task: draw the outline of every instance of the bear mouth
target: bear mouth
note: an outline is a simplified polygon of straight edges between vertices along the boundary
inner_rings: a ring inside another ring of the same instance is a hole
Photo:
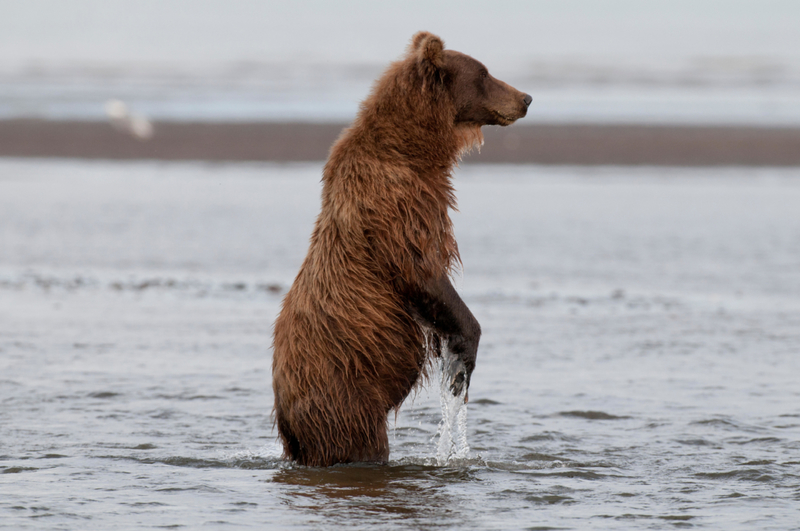
[[[498,125],[505,126],[513,124],[519,117],[511,117],[497,111],[492,111],[492,113],[497,121],[498,121]]]

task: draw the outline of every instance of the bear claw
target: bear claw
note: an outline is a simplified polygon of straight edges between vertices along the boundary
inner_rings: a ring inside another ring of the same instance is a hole
[[[462,393],[468,385],[466,368],[464,364],[461,360],[453,360],[449,365],[447,372],[450,383],[450,389],[454,396],[460,396]]]

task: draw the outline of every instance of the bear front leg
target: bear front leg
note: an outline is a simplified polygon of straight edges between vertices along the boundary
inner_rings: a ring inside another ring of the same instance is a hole
[[[460,297],[446,276],[442,276],[412,290],[410,301],[414,314],[426,324],[434,329],[446,342],[448,350],[457,357],[446,371],[451,380],[450,389],[456,397],[463,391],[468,390],[472,373],[475,367],[478,346],[481,333],[480,325],[469,309]]]

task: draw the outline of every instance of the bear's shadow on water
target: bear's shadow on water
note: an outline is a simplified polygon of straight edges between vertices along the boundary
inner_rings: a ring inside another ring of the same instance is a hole
[[[379,514],[389,514],[411,519],[436,517],[440,522],[442,518],[458,518],[453,509],[458,506],[451,494],[444,492],[448,483],[474,480],[473,473],[468,470],[426,465],[377,465],[356,464],[352,465],[338,465],[326,468],[294,467],[278,470],[271,480],[290,488],[283,489],[284,502],[288,505],[330,518],[352,522],[354,515],[369,518]]]

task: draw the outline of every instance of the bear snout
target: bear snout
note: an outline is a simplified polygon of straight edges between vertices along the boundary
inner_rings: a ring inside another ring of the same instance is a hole
[[[526,93],[522,92],[507,84],[499,80],[493,79],[496,88],[496,92],[491,93],[489,99],[491,103],[488,107],[496,120],[488,123],[495,125],[507,126],[513,123],[517,120],[525,117],[533,97]]]
[[[511,98],[506,100],[506,105],[502,105],[497,107],[494,112],[498,120],[497,124],[503,126],[509,125],[526,116],[532,99],[530,95],[518,92]]]

